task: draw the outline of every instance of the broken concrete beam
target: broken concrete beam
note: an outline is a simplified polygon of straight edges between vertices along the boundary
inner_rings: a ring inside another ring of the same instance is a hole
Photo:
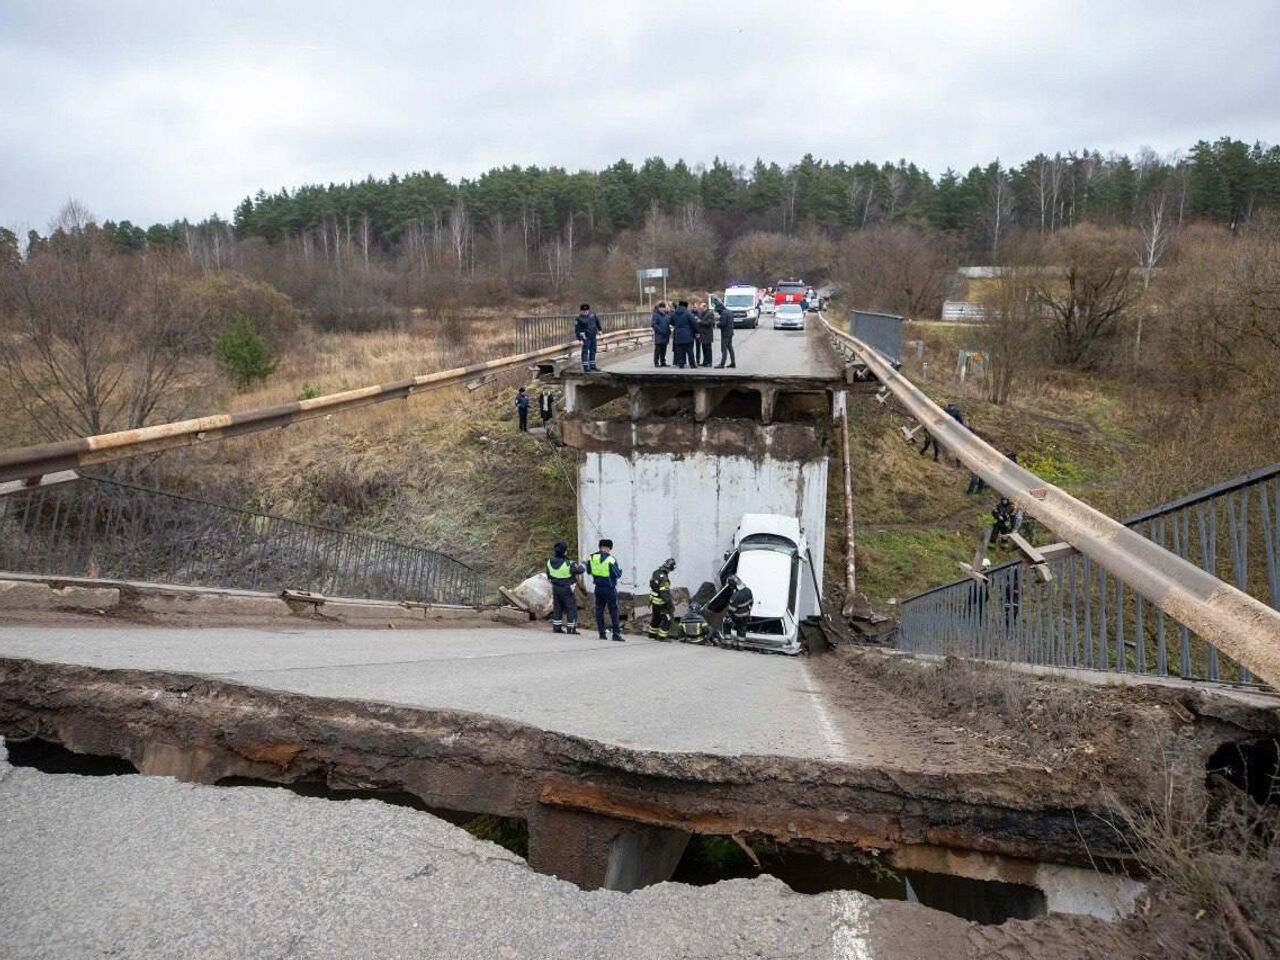
[[[227,616],[253,618],[285,618],[293,615],[289,605],[283,598],[268,596],[257,596],[226,593],[178,593],[139,592],[132,598],[136,607],[149,612],[165,615],[198,616]]]
[[[500,623],[517,624],[528,624],[531,619],[531,615],[526,611],[521,610],[514,607],[504,606],[500,606],[493,611],[490,618]]]
[[[534,870],[571,882],[585,890],[604,889],[627,892],[670,880],[691,836],[683,831],[650,826],[584,812],[539,805],[531,811],[527,819],[529,834],[529,864]]]
[[[74,586],[76,585],[56,586],[38,582],[7,580],[0,580],[0,610],[11,611],[46,611],[66,609],[87,610],[107,610],[118,606],[121,592],[115,588]]]

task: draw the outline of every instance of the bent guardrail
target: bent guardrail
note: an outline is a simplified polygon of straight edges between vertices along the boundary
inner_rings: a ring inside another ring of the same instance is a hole
[[[99,477],[83,476],[47,486],[0,488],[0,571],[48,576],[86,577],[271,592],[290,590],[333,596],[478,606],[487,599],[484,578],[468,565],[434,550],[241,509]]]
[[[1271,685],[1280,687],[1280,612],[1029,472],[959,424],[867,344],[822,320],[829,333],[854,354],[870,374],[874,375],[924,428],[962,464],[1050,529],[1097,567],[1104,569],[1135,593]]]
[[[1249,670],[1220,656],[1218,649],[1127,588],[1124,582],[1076,552],[1048,560],[1053,579],[1043,583],[1018,559],[989,568],[987,585],[964,578],[926,590],[902,601],[897,640],[899,649],[919,652],[1218,681],[1251,682]],[[1129,517],[1123,525],[1250,594],[1280,609],[1280,463]]]

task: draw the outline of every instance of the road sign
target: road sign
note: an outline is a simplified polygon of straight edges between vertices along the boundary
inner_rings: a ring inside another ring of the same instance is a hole
[[[666,299],[667,291],[666,286],[669,272],[667,267],[644,268],[636,271],[637,280],[640,291],[640,301],[643,305],[647,294],[651,296],[656,290],[654,287],[644,285],[645,280],[662,279],[662,291],[663,299]]]

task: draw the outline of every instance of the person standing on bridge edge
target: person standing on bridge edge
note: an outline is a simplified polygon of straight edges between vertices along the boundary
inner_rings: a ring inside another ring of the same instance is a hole
[[[654,334],[654,367],[667,367],[667,351],[671,333],[671,321],[666,302],[662,301],[657,304],[651,316],[651,324]]]
[[[519,430],[522,432],[528,432],[528,416],[530,401],[525,388],[520,386],[515,400],[515,404],[518,416],[519,424]]]
[[[697,347],[698,361],[697,366],[711,367],[713,363],[712,354],[712,347],[716,320],[715,315],[705,303],[699,303],[697,326],[698,343]]]
[[[674,357],[676,368],[685,369],[686,364],[691,368],[697,367],[696,349],[696,318],[690,310],[687,301],[680,300],[671,320],[672,337],[674,344]]]
[[[567,542],[559,541],[554,545],[552,558],[547,563],[546,572],[552,587],[553,597],[552,627],[554,633],[577,634],[578,611],[574,588],[577,576],[585,571],[585,566],[567,558]]]
[[[621,573],[621,567],[611,553],[613,543],[611,539],[600,539],[598,551],[590,556],[587,563],[588,571],[593,579],[596,621],[599,636],[601,640],[608,639],[620,642],[624,641],[620,627],[620,618],[616,585]],[[612,638],[606,636],[604,615],[606,606],[611,614]]]
[[[727,307],[721,305],[718,311],[717,325],[720,331],[720,360],[716,368],[726,368],[726,359],[728,368],[736,368],[736,357],[733,345],[734,330],[733,317]]]
[[[597,315],[591,311],[589,304],[581,303],[579,314],[575,322],[575,336],[582,344],[581,356],[583,371],[588,372],[598,370],[596,363],[597,349],[597,335],[603,331],[603,326]]]

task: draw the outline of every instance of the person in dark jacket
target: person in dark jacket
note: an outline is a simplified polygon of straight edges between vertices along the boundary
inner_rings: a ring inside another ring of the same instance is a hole
[[[597,370],[596,360],[597,352],[597,335],[603,331],[603,326],[597,315],[591,311],[589,304],[583,302],[580,306],[580,311],[575,323],[575,338],[582,343],[581,359],[584,372]]]
[[[940,447],[936,439],[925,429],[924,434],[924,442],[920,451],[920,455],[925,455],[932,446],[934,461],[937,463]],[[943,410],[963,426],[965,422],[962,412],[957,404],[953,402],[945,404]]]
[[[520,387],[515,400],[515,404],[518,415],[519,425],[520,432],[528,432],[528,415],[530,403],[529,397],[524,387]]]
[[[733,346],[734,324],[731,312],[722,305],[718,311],[717,325],[720,331],[720,342],[721,346],[720,359],[717,368],[726,368],[726,359],[728,368],[736,368],[736,357]]]
[[[712,637],[710,626],[699,604],[693,603],[681,618],[677,627],[679,642],[695,644],[706,644],[710,642]]]
[[[567,542],[559,541],[554,545],[553,554],[546,566],[546,573],[552,586],[553,598],[552,627],[554,633],[577,634],[577,602],[574,593],[576,577],[585,571],[584,565],[567,558]]]
[[[620,628],[620,617],[616,584],[621,574],[620,565],[611,552],[614,543],[609,539],[600,539],[598,551],[588,558],[587,569],[593,579],[595,602],[596,622],[600,639],[611,639],[619,642],[624,641]],[[604,616],[606,607],[610,613],[612,630],[611,638],[606,637]]]
[[[732,635],[739,646],[745,640],[748,620],[754,601],[753,592],[743,582],[739,577],[735,576],[733,582],[734,590],[730,597],[725,620],[727,628],[726,633]]]
[[[715,313],[705,304],[700,304],[697,323],[698,341],[698,366],[712,367],[712,348],[716,319]]]
[[[538,402],[539,413],[544,430],[554,415],[554,398],[552,393],[546,390],[544,390],[539,393]]]
[[[671,319],[672,338],[674,345],[674,357],[677,368],[683,369],[687,366],[696,369],[697,363],[695,350],[697,323],[696,317],[689,309],[688,302],[681,300]]]
[[[668,367],[667,358],[668,345],[671,335],[671,319],[666,302],[660,302],[655,308],[651,317],[651,324],[654,334],[654,367]]]

